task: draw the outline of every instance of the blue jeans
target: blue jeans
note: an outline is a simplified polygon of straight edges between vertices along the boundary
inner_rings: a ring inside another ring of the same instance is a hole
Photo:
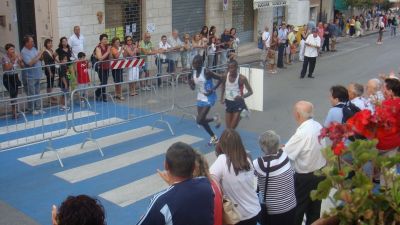
[[[37,110],[41,109],[40,101],[38,96],[36,96],[40,94],[40,79],[32,79],[28,78],[25,76],[23,76],[22,79],[23,84],[24,88],[24,91],[28,97],[28,104],[27,111],[30,111]]]

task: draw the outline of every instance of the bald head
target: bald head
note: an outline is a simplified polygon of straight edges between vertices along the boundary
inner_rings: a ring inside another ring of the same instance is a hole
[[[367,94],[368,96],[373,95],[375,95],[377,91],[379,91],[381,88],[381,83],[379,79],[375,78],[374,79],[370,79],[367,83]]]
[[[305,101],[298,101],[294,106],[294,110],[295,118],[298,124],[300,124],[309,119],[313,117],[313,105],[311,102]]]

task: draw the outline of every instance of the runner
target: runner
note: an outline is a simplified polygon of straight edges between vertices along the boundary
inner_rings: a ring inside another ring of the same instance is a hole
[[[196,121],[199,125],[203,126],[206,131],[210,136],[211,138],[208,145],[215,145],[218,141],[218,137],[214,133],[210,127],[209,123],[214,121],[216,124],[216,128],[219,128],[221,124],[220,117],[217,113],[213,118],[207,118],[210,108],[216,103],[217,97],[215,91],[221,83],[221,78],[216,74],[210,71],[205,71],[205,69],[202,65],[203,63],[203,59],[201,55],[196,55],[193,60],[192,64],[194,69],[191,77],[189,81],[190,88],[194,91],[197,86],[197,109],[198,113]],[[213,79],[217,80],[218,82],[214,87],[213,83]]]
[[[221,93],[221,103],[226,105],[226,117],[225,115],[226,128],[230,128],[235,129],[239,123],[241,116],[242,111],[246,110],[247,112],[247,107],[245,103],[244,99],[252,95],[253,93],[252,89],[246,77],[238,73],[238,64],[236,60],[231,60],[228,65],[228,72],[226,76],[222,80],[223,83]],[[246,87],[247,93],[243,94],[243,87]]]

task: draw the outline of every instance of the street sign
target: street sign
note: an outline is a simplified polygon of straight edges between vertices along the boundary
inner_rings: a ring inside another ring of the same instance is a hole
[[[228,10],[228,0],[223,0],[223,9],[224,11]]]
[[[253,5],[254,9],[263,8],[274,7],[283,6],[287,5],[287,1],[285,0],[254,0]]]

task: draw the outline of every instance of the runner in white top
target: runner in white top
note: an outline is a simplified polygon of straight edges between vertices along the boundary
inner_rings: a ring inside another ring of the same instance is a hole
[[[206,131],[211,137],[209,144],[210,145],[216,144],[218,142],[218,138],[211,129],[209,125],[210,122],[216,122],[216,128],[219,128],[221,124],[220,119],[218,114],[212,118],[207,118],[207,115],[211,107],[216,103],[217,97],[215,91],[221,83],[221,78],[216,74],[210,71],[205,71],[205,69],[202,65],[203,59],[201,55],[196,55],[193,60],[192,64],[194,69],[191,78],[190,76],[189,84],[192,90],[197,89],[197,108],[198,114],[196,120],[199,125],[203,126]],[[213,79],[217,80],[218,82],[214,87]]]
[[[226,128],[230,128],[235,129],[239,123],[240,119],[240,115],[242,111],[247,109],[244,99],[252,95],[253,93],[252,89],[246,77],[238,73],[238,64],[236,60],[231,60],[228,65],[228,73],[223,78],[223,84],[221,90],[221,103],[224,104],[225,102],[226,110],[226,117],[225,115]],[[245,87],[247,91],[244,95],[243,91],[243,87]]]

